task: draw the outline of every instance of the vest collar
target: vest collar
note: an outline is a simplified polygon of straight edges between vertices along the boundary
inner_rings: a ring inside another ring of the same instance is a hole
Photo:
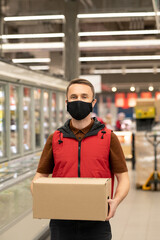
[[[99,131],[103,129],[105,126],[105,125],[101,123],[94,117],[93,119],[94,121],[93,125],[90,130],[85,136],[84,138],[89,137],[87,136],[92,136],[97,135]],[[68,120],[67,120],[63,126],[57,129],[59,131],[63,133],[63,137],[66,138],[72,138],[76,139],[75,135],[74,134],[70,128],[69,125],[70,125],[70,121],[72,119],[70,119]]]

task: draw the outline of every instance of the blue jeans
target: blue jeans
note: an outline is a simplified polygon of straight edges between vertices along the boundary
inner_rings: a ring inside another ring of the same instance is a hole
[[[53,218],[50,222],[51,240],[111,240],[112,238],[111,229],[109,221],[104,221],[106,222],[100,221],[91,221],[71,220],[53,220]]]

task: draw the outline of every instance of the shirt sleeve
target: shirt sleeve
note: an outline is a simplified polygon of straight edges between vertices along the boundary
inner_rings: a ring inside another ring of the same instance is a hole
[[[110,161],[111,171],[114,173],[121,173],[126,172],[128,171],[125,158],[122,148],[117,136],[112,131],[111,136],[110,149],[110,153],[109,157]]]
[[[52,146],[52,142],[53,134],[51,134],[48,138],[42,152],[38,166],[37,171],[38,173],[51,174],[53,171],[54,166],[54,162]]]

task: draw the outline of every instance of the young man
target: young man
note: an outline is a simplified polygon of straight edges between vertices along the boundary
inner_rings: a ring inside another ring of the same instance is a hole
[[[111,130],[107,129],[104,124],[100,123],[96,118],[91,118],[90,114],[96,102],[93,84],[84,79],[74,79],[69,84],[66,93],[66,98],[67,110],[72,117],[65,124],[52,134],[49,137],[43,150],[34,180],[40,177],[48,177],[52,172],[52,177],[76,177],[99,178],[112,178],[112,194],[113,192],[113,187],[114,175],[116,176],[118,184],[113,198],[108,200],[110,207],[109,214],[105,222],[97,221],[62,220],[50,220],[51,240],[110,240],[112,237],[109,219],[114,216],[116,209],[119,204],[126,196],[129,190],[129,182],[128,173],[125,160],[124,155],[117,137]]]

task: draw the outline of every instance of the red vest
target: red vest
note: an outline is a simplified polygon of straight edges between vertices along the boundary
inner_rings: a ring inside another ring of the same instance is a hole
[[[113,192],[114,176],[110,170],[109,155],[110,150],[111,130],[105,128],[100,130],[97,135],[94,135],[83,138],[81,142],[74,138],[63,137],[63,133],[58,130],[54,132],[53,137],[52,143],[54,162],[54,167],[52,177],[72,177],[95,178],[112,178],[112,195],[113,197]]]

